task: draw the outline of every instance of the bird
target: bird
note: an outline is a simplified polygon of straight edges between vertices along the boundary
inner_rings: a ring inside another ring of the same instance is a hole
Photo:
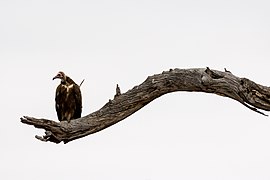
[[[59,122],[60,121],[66,121],[69,123],[72,119],[76,119],[81,117],[82,107],[82,97],[81,93],[80,88],[72,79],[63,72],[59,71],[56,76],[53,77],[53,80],[58,79],[62,80],[56,89],[55,98],[55,106]]]

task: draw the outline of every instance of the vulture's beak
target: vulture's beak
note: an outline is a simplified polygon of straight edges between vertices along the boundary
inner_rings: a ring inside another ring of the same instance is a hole
[[[60,77],[57,75],[55,77],[54,76],[52,80],[54,80]]]

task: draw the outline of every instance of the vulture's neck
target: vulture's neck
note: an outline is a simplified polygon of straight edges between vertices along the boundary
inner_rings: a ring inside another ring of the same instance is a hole
[[[66,85],[76,84],[70,77],[66,76],[64,81],[63,79],[61,82],[61,84]]]

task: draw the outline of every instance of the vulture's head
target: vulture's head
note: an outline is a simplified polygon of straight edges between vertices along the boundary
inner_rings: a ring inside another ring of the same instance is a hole
[[[59,71],[55,77],[53,77],[53,81],[55,79],[61,79],[62,82],[65,82],[66,80],[66,74],[65,76],[64,72],[60,71],[60,73]]]

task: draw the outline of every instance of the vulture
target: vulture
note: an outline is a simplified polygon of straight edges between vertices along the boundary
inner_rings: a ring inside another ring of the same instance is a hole
[[[67,76],[64,72],[60,71],[53,79],[60,79],[61,81],[56,90],[55,101],[55,107],[57,112],[58,120],[61,121],[66,121],[70,122],[70,120],[79,118],[81,117],[82,107],[82,98],[80,88],[71,78]]]

